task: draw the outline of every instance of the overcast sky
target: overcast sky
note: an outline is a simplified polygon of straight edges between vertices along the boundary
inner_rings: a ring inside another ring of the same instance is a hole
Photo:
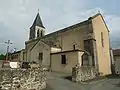
[[[6,45],[4,44],[3,43],[9,39],[10,39],[13,44],[11,45],[10,49],[17,48],[17,50],[24,48],[24,42],[29,39],[28,38],[29,33],[29,29],[33,22],[39,9],[39,12],[42,19],[43,23],[46,28],[46,33],[54,32],[55,31],[68,26],[75,24],[87,19],[89,17],[96,14],[99,11],[104,15],[106,23],[107,23],[109,30],[110,28],[110,33],[112,45],[113,48],[120,48],[120,9],[119,11],[120,8],[119,3],[120,5],[120,0],[0,0],[0,52],[5,52],[6,50]]]

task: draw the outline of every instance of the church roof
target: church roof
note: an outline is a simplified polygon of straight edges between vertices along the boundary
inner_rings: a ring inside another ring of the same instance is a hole
[[[77,50],[72,50],[62,51],[58,52],[50,53],[51,55],[56,54],[64,53],[75,52],[86,52],[84,50],[76,49]]]
[[[53,35],[55,35],[67,31],[77,27],[84,26],[84,25],[87,25],[93,22],[91,22],[91,19],[93,19],[100,15],[102,18],[104,20],[102,16],[101,13],[99,13],[91,17],[90,17],[86,20],[85,21],[78,23],[68,27],[64,28],[63,29],[56,31],[49,34],[48,34],[44,36],[39,38],[31,40],[26,42],[27,43],[31,42],[35,40],[36,41],[36,40],[39,40],[44,38],[46,38]],[[106,26],[107,27],[106,23],[104,22]],[[108,29],[108,28],[107,28]],[[109,30],[108,31],[109,31]]]
[[[28,41],[24,42],[27,43],[34,41],[43,39],[48,37],[54,35],[67,31],[72,29],[78,27],[85,25],[87,25],[92,22],[88,20],[85,20],[85,21],[78,23],[68,27],[62,29],[48,34],[42,37]]]
[[[54,43],[53,43],[50,41],[50,42],[48,42],[41,39],[41,40],[39,40],[32,46],[32,48],[30,49],[30,51],[38,44],[39,41],[43,42],[45,44],[51,47],[56,47],[57,49],[58,47],[55,46]],[[59,48],[61,48],[59,47]]]
[[[45,28],[43,25],[42,21],[40,17],[39,13],[38,13],[33,23],[32,27],[37,26],[41,26],[39,27]]]

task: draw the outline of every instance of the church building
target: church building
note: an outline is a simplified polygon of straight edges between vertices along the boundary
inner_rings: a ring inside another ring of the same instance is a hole
[[[98,71],[104,75],[109,74],[111,73],[110,64],[111,66],[110,55],[110,45],[109,30],[105,22],[102,14],[100,13],[88,18],[88,19],[82,22],[76,24],[57,31],[49,34],[45,34],[46,29],[45,28],[43,24],[40,16],[39,13],[38,13],[34,21],[32,26],[30,27],[29,40],[25,42],[26,61],[33,62],[33,61],[43,66],[44,67],[51,69],[51,71],[62,72],[67,73],[71,73],[72,71],[72,67],[76,66],[74,65],[87,66],[91,66],[98,69]]]

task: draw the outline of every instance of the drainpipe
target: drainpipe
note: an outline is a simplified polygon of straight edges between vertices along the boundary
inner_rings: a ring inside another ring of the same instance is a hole
[[[111,47],[110,50],[110,55],[111,67],[111,72],[114,76],[116,74],[115,69],[115,64],[114,60],[113,51]]]
[[[52,67],[51,66],[52,62],[51,57],[51,48],[50,50],[50,70],[52,73]]]

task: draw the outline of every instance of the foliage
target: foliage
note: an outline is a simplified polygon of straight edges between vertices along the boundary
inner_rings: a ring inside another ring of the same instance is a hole
[[[0,54],[0,60],[5,60],[5,55],[4,54]]]

